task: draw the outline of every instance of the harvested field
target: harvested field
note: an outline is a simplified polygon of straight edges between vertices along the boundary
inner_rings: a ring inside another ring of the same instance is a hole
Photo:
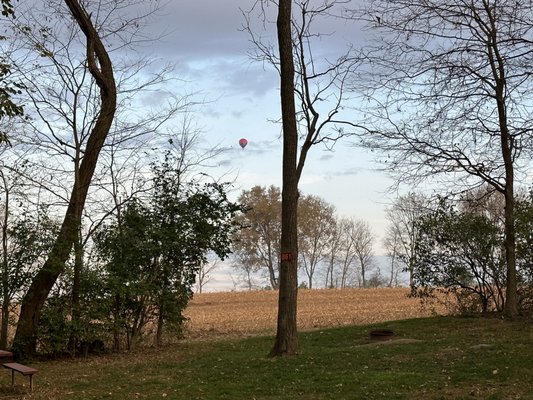
[[[356,288],[354,289],[316,289],[299,291],[298,324],[300,330],[308,330],[329,327],[366,324],[428,316],[435,313],[431,311],[422,309],[418,300],[407,297],[409,288],[394,288],[364,289]],[[276,324],[278,291],[252,291],[247,292],[205,293],[195,295],[185,313],[189,320],[187,327],[188,337],[195,338],[199,337],[229,335],[234,336],[246,336],[260,334],[275,334]]]

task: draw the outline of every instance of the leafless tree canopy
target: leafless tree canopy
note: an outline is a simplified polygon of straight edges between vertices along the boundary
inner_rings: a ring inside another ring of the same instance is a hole
[[[370,62],[365,71],[354,84],[368,88],[364,109],[367,127],[374,133],[365,143],[369,146],[382,149],[391,157],[386,160],[391,170],[395,170],[401,181],[431,177],[436,173],[445,173],[457,180],[456,172],[463,173],[462,178],[474,175],[503,191],[505,184],[505,161],[502,155],[501,140],[502,129],[508,130],[510,157],[515,166],[523,167],[528,161],[519,161],[520,155],[531,147],[532,95],[533,83],[530,78],[530,66],[533,60],[533,3],[529,1],[430,1],[379,0],[372,1],[362,16],[368,22],[369,34],[375,33],[377,42],[368,52]]]
[[[507,270],[506,313],[511,316],[517,313],[515,253],[514,202],[514,186],[519,174],[530,162],[529,157],[522,157],[531,150],[532,113],[530,67],[533,57],[533,2],[490,0],[474,1],[376,0],[370,2],[368,8],[360,15],[377,34],[377,44],[368,49],[367,83],[364,110],[368,135],[363,141],[368,146],[385,152],[389,169],[399,178],[398,182],[423,180],[440,175],[450,179],[456,192],[458,185],[488,184],[505,196],[505,242]],[[353,83],[363,84],[362,77]]]
[[[411,287],[413,284],[413,271],[415,259],[415,251],[416,243],[418,239],[419,231],[417,223],[419,219],[430,211],[430,200],[422,195],[415,193],[410,193],[406,195],[398,197],[388,210],[387,208],[386,214],[388,221],[388,225],[385,236],[385,246],[391,258],[395,258],[406,268],[409,275],[409,280]]]
[[[295,259],[291,262],[282,260],[280,272],[280,305],[278,315],[278,332],[272,355],[297,354],[296,305],[297,292],[296,283],[296,261],[298,257],[297,232],[298,183],[302,173],[308,153],[312,145],[320,143],[334,143],[345,134],[341,126],[353,126],[348,122],[336,117],[343,109],[343,103],[347,100],[345,87],[347,79],[359,63],[359,59],[354,56],[351,48],[331,62],[326,56],[319,57],[313,51],[314,47],[313,42],[323,34],[313,28],[316,19],[332,17],[334,9],[349,1],[327,0],[320,2],[305,0],[296,3],[290,0],[269,1],[258,0],[254,7],[263,18],[264,27],[271,21],[266,11],[269,4],[273,3],[278,13],[276,22],[278,45],[278,53],[272,42],[263,38],[250,24],[252,12],[245,13],[246,22],[245,26],[256,49],[254,56],[258,60],[271,64],[280,73],[280,88],[284,145],[283,162],[282,219],[281,252],[287,254],[286,259]]]
[[[325,50],[329,41],[339,47],[340,40],[333,30],[321,30],[324,21],[338,20],[341,24],[340,18],[344,6],[350,2],[346,0],[326,0],[321,2],[306,0],[293,3],[292,32],[292,43],[295,72],[294,84],[295,88],[296,110],[300,144],[300,153],[298,163],[298,173],[301,177],[308,151],[312,145],[322,144],[329,148],[333,146],[337,140],[350,133],[353,127],[347,113],[346,104],[350,102],[352,94],[348,86],[349,79],[354,74],[361,63],[361,53],[351,44],[347,42],[343,50],[334,55]],[[249,34],[250,40],[254,46],[251,56],[254,60],[268,64],[281,73],[279,53],[269,38],[270,10],[267,6],[269,2],[259,1],[252,10],[245,12],[245,29]],[[261,27],[257,26],[258,14],[263,23]]]

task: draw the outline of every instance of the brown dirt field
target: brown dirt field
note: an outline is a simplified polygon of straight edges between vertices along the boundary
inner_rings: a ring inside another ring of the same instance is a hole
[[[419,300],[407,297],[409,288],[393,288],[365,289],[356,288],[352,289],[325,289],[299,290],[298,301],[298,330],[308,330],[349,325],[359,325],[434,315],[433,311],[421,307]],[[247,336],[261,334],[275,334],[276,324],[278,291],[252,291],[246,292],[205,293],[195,295],[184,313],[189,319],[187,326],[187,337],[194,338],[213,336]]]

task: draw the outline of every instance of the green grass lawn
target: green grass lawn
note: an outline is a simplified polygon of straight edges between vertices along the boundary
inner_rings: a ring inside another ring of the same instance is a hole
[[[433,318],[399,321],[379,325],[350,327],[307,332],[300,335],[301,355],[294,357],[274,359],[266,357],[274,340],[270,337],[239,339],[191,341],[158,349],[144,349],[133,353],[89,358],[84,360],[37,362],[29,363],[40,370],[35,376],[35,389],[32,395],[28,394],[28,378],[18,375],[15,390],[10,389],[10,373],[6,370],[0,373],[0,398],[57,399],[349,399],[533,399],[533,325],[525,322],[510,322],[499,319],[437,317]],[[368,340],[368,330],[378,327],[394,328],[396,340],[376,343]]]

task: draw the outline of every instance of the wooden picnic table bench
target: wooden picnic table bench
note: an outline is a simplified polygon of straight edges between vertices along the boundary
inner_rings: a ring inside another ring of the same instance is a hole
[[[0,358],[8,358],[13,357],[13,353],[9,351],[4,350],[0,350]]]
[[[25,376],[29,376],[30,380],[30,391],[33,391],[33,383],[32,378],[34,373],[38,372],[38,370],[34,368],[30,367],[17,363],[4,363],[3,366],[4,367],[8,369],[11,369],[12,375],[12,386],[14,386],[15,379],[14,377],[15,371],[20,373]]]

